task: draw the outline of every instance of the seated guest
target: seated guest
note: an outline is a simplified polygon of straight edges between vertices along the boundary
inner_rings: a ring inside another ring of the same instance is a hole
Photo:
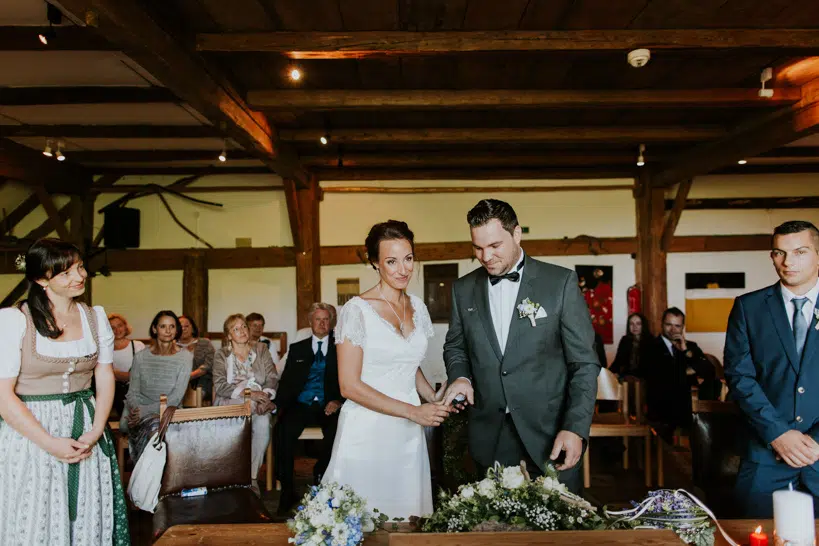
[[[117,416],[121,416],[123,411],[125,398],[128,388],[130,372],[135,354],[146,347],[141,341],[128,339],[132,332],[132,328],[123,315],[112,313],[107,316],[114,335],[113,371],[115,378],[115,394],[113,408]]]
[[[211,400],[212,390],[212,372],[215,350],[209,339],[199,337],[199,330],[195,322],[189,317],[183,315],[179,317],[182,330],[180,337],[177,343],[182,347],[193,354],[192,368],[190,385],[193,390],[200,386],[203,388],[203,399]]]
[[[628,318],[628,332],[620,339],[615,358],[610,367],[611,371],[621,377],[627,376],[642,377],[641,367],[648,362],[644,362],[654,339],[649,329],[647,320],[641,313],[632,313]]]
[[[264,336],[263,334],[266,322],[263,316],[259,313],[254,312],[249,314],[245,317],[250,333],[250,343],[253,344],[261,342],[266,345],[269,350],[277,368],[280,360],[278,346],[271,339]]]
[[[662,334],[653,341],[649,353],[649,362],[643,366],[647,383],[648,419],[659,424],[659,432],[664,439],[670,442],[675,429],[679,427],[684,430],[689,430],[692,422],[692,387],[715,380],[715,370],[696,343],[686,340],[684,335],[685,315],[679,308],[671,307],[664,312],[662,322]]]
[[[294,339],[291,341],[290,346],[298,342],[312,337],[312,327],[306,327],[298,330],[295,335]],[[336,327],[337,319],[337,311],[335,307],[329,304],[329,309],[331,313],[330,324],[330,332],[332,333]],[[277,366],[280,376],[283,372],[289,352],[289,350],[285,352],[280,362]]]
[[[321,303],[313,303],[308,316],[312,332],[311,337],[290,345],[287,362],[280,382],[276,400],[279,411],[279,421],[276,428],[276,447],[277,475],[282,485],[278,513],[286,514],[297,499],[293,485],[294,449],[299,437],[306,426],[321,426],[323,435],[319,456],[313,472],[317,484],[328,465],[337,426],[338,412],[343,402],[338,381],[338,372],[335,342],[331,332],[332,305]]]
[[[265,344],[257,342],[251,344],[248,326],[242,314],[229,315],[224,324],[223,348],[216,352],[213,369],[214,406],[244,404],[244,390],[250,388],[253,414],[252,419],[251,471],[254,492],[259,493],[257,476],[270,440],[272,422],[271,413],[277,408],[272,400],[276,393],[278,377],[270,352]]]
[[[181,326],[177,317],[172,311],[165,310],[159,312],[153,320],[150,327],[151,347],[135,354],[130,374],[130,383],[126,397],[124,410],[120,423],[121,431],[129,435],[129,447],[132,459],[136,462],[141,455],[148,441],[159,426],[159,417],[160,395],[167,395],[168,405],[180,407],[188,385],[192,360],[192,354],[178,346],[176,342],[181,334]]]

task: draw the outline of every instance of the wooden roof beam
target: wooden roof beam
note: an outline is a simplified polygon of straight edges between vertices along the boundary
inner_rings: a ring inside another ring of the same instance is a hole
[[[49,27],[23,26],[0,26],[0,51],[117,51],[117,47],[85,28],[72,25],[53,27],[55,38],[49,41],[49,45],[43,45],[39,40],[38,35],[49,30]]]
[[[414,142],[437,143],[542,142],[563,142],[567,143],[596,142],[606,143],[675,142],[694,141],[715,139],[725,135],[727,130],[718,126],[574,126],[565,127],[480,128],[376,129],[334,129],[330,134],[331,141],[336,144],[369,143],[399,143]],[[320,137],[328,134],[322,129],[281,130],[282,140],[300,142],[318,142]]]
[[[392,109],[483,108],[617,108],[633,107],[666,108],[691,107],[701,108],[734,107],[770,107],[793,104],[801,99],[799,88],[775,89],[773,98],[760,98],[756,89],[693,89],[671,90],[528,90],[495,89],[481,90],[365,90],[323,89],[250,90],[247,96],[248,103],[253,107],[265,110],[323,110],[388,108]]]
[[[52,137],[75,138],[109,138],[114,139],[137,138],[153,139],[158,138],[208,138],[221,137],[220,131],[213,126],[195,125],[0,125],[0,137]]]
[[[737,127],[720,139],[699,145],[679,155],[660,168],[652,178],[652,183],[656,185],[666,187],[690,178],[717,170],[723,167],[736,166],[737,161],[756,156],[762,153],[819,132],[819,77],[801,86],[802,100],[789,107],[780,109],[771,114],[755,118]],[[819,65],[819,57],[815,57],[815,62]]]
[[[46,158],[40,152],[6,139],[0,139],[0,176],[37,186],[45,184],[48,191],[66,193],[80,193],[86,190],[92,184],[92,175],[90,171],[72,163],[70,159],[60,162],[53,158]]]
[[[240,145],[257,156],[276,173],[293,179],[306,186],[311,176],[300,164],[294,151],[280,142],[276,133],[263,114],[251,110],[231,83],[218,69],[184,46],[178,36],[166,30],[135,0],[61,0],[61,7],[79,21],[89,22],[102,37],[119,47],[181,99],[189,104]]]
[[[178,103],[179,99],[167,89],[162,87],[140,87],[97,86],[93,87],[12,87],[0,88],[0,106],[62,105],[87,104],[151,103]]]
[[[71,151],[71,159],[82,163],[87,162],[101,163],[120,162],[136,162],[189,161],[216,161],[220,150],[94,150],[92,151]],[[244,150],[237,150],[227,149],[229,160],[244,159],[254,159],[253,155]]]
[[[634,178],[634,170],[622,166],[604,166],[589,168],[578,167],[517,169],[503,168],[471,169],[337,169],[314,169],[315,174],[320,181],[363,181],[386,180],[486,180],[535,179],[591,179]]]
[[[195,47],[200,51],[246,52],[273,52],[285,54],[294,59],[358,58],[374,55],[400,55],[487,51],[579,51],[628,50],[640,47],[684,49],[737,48],[783,48],[812,49],[819,48],[819,31],[812,29],[648,29],[642,30],[502,31],[455,31],[417,32],[395,31],[331,32],[279,32],[198,34]]]

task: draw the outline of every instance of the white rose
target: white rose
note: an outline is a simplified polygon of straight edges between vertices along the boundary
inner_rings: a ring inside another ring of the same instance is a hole
[[[335,497],[341,502],[342,502],[347,499],[347,492],[342,489],[339,489],[336,493]]]
[[[491,479],[485,477],[478,485],[478,493],[483,496],[488,498],[492,498],[495,493],[495,482]]]
[[[333,508],[337,508],[340,507],[341,502],[340,501],[337,497],[331,500],[331,504]]]
[[[466,486],[461,490],[460,494],[463,499],[469,499],[475,496],[475,489],[471,486]]]
[[[364,518],[362,521],[362,531],[366,533],[373,532],[375,528],[375,526],[373,520],[369,518]]]
[[[325,490],[322,490],[316,495],[315,500],[321,504],[326,504],[327,502],[330,498],[330,494]]]
[[[511,489],[515,489],[521,487],[525,482],[525,477],[521,471],[520,467],[509,467],[503,469],[501,477],[501,483],[504,488]]]

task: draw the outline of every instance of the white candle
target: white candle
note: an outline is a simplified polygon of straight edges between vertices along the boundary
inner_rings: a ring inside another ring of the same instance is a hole
[[[815,534],[813,503],[813,497],[808,494],[792,490],[792,484],[788,490],[781,490],[773,493],[774,516],[774,524],[776,535],[786,541],[790,541],[799,544],[814,544]]]

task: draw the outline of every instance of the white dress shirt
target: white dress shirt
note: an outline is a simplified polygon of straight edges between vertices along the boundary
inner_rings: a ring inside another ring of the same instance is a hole
[[[321,350],[324,357],[328,356],[327,355],[329,342],[329,335],[319,339],[316,335],[312,335],[312,351],[315,356],[318,350],[318,342],[321,341],[322,343]]]
[[[674,354],[673,345],[671,341],[664,335],[661,336],[661,337],[665,344],[669,352],[673,357]]]
[[[526,254],[521,251],[520,257],[510,272],[518,271],[520,278],[517,283],[504,278],[494,285],[487,279],[490,311],[493,324],[501,352],[504,353],[512,318],[518,303],[517,299],[524,273],[523,263]]]
[[[791,301],[796,298],[805,297],[809,300],[803,306],[801,311],[806,320],[806,323],[809,327],[813,318],[814,312],[819,294],[819,280],[812,289],[802,296],[795,295],[788,289],[780,283],[781,291],[789,325],[793,328],[793,318],[795,306]]]

